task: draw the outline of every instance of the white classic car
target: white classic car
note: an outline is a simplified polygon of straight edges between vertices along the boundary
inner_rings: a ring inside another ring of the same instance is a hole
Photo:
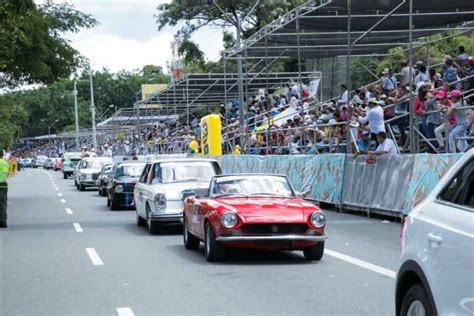
[[[217,161],[209,159],[195,159],[177,158],[175,159],[162,159],[148,162],[143,171],[139,181],[136,185],[134,191],[134,197],[136,210],[137,226],[143,226],[147,225],[148,229],[151,234],[157,233],[160,224],[177,224],[182,223],[183,213],[183,200],[188,196],[203,190],[207,190],[209,186],[210,181],[214,175],[222,174],[222,170]]]
[[[112,158],[106,157],[89,157],[87,158],[83,158],[78,165],[74,175],[76,188],[81,191],[84,191],[86,187],[96,187],[96,181],[102,168],[104,165],[113,163]]]

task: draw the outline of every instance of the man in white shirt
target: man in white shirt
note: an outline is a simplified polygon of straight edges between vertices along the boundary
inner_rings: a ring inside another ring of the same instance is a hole
[[[407,61],[402,61],[400,65],[401,65],[400,78],[400,85],[405,86],[409,84],[410,74],[410,69],[408,66],[408,65]],[[412,75],[415,73],[413,70]]]
[[[348,89],[346,85],[345,84],[341,84],[340,86],[341,90],[341,95],[339,99],[338,100],[338,104],[339,106],[346,105],[348,102]]]
[[[385,132],[379,132],[377,135],[377,140],[378,146],[373,154],[378,155],[388,154],[397,155],[398,151],[396,145],[392,139],[388,139]]]
[[[371,134],[371,140],[376,141],[378,132],[385,132],[384,119],[384,115],[382,107],[379,105],[378,101],[374,98],[370,98],[368,101],[368,107],[370,109],[364,117],[359,116],[359,122],[364,123],[368,123]]]
[[[383,90],[391,92],[392,91],[397,89],[397,86],[396,79],[392,74],[389,68],[385,68],[383,72],[383,75],[381,79],[381,83]]]

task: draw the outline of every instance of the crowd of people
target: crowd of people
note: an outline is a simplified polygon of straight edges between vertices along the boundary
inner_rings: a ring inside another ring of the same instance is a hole
[[[446,56],[442,65],[428,68],[422,61],[417,61],[411,71],[407,61],[402,61],[398,69],[383,69],[379,82],[350,91],[345,84],[340,84],[340,95],[332,100],[316,104],[305,85],[293,82],[280,89],[259,90],[256,96],[247,100],[244,105],[245,116],[243,134],[241,134],[240,106],[238,100],[220,106],[223,154],[293,154],[342,153],[349,152],[367,154],[399,154],[407,151],[410,145],[407,137],[410,124],[410,95],[409,82],[412,75],[414,105],[412,114],[417,138],[421,140],[421,151],[432,152],[463,152],[473,145],[474,127],[474,58],[470,58],[461,45],[456,52]],[[136,155],[182,153],[200,153],[201,130],[199,117],[193,117],[189,123],[178,120],[142,126],[138,132],[135,128],[125,131],[113,133],[99,133],[97,155]],[[64,152],[92,147],[91,138],[83,137],[78,149],[74,139],[57,138],[25,143],[15,147],[16,155],[24,157],[42,155],[59,158]]]

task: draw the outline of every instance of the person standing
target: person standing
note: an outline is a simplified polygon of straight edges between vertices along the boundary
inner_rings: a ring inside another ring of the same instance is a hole
[[[382,107],[378,103],[377,99],[373,98],[368,100],[368,104],[369,110],[365,116],[359,116],[358,118],[360,123],[368,123],[369,128],[371,133],[371,140],[376,142],[377,138],[377,134],[380,132],[385,132],[384,115]]]
[[[454,112],[456,117],[456,125],[450,133],[448,139],[448,151],[452,153],[456,151],[456,137],[465,137],[466,133],[469,123],[464,109],[461,109],[464,105],[462,101],[461,91],[457,90],[451,91],[450,96],[454,105],[446,112],[448,116]],[[467,147],[467,143],[466,139],[461,139],[461,152],[465,151]]]
[[[7,161],[3,159],[3,149],[0,149],[0,228],[7,228],[7,197],[8,189],[7,180],[9,173],[9,166]]]

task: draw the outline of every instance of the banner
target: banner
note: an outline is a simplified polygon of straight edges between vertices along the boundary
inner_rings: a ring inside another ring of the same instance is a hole
[[[205,156],[209,155],[218,156],[222,155],[221,125],[220,115],[212,114],[206,116],[202,118],[200,123],[201,133],[201,154]]]

